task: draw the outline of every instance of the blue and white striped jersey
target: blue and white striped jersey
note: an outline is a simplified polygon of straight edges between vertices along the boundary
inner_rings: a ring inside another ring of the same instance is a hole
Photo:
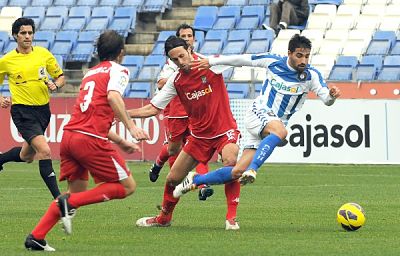
[[[240,55],[222,56],[211,58],[209,60],[210,65],[222,65],[245,66],[249,66],[266,68],[266,78],[263,82],[262,89],[259,96],[255,100],[253,106],[257,106],[257,108],[264,108],[272,111],[286,124],[290,117],[302,107],[309,91],[313,91],[326,105],[332,105],[335,99],[329,95],[329,90],[319,71],[310,65],[307,66],[303,73],[299,74],[298,71],[289,66],[287,56],[284,57],[268,53],[253,55]]]

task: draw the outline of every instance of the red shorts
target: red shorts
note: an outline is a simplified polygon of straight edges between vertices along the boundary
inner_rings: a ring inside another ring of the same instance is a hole
[[[166,135],[168,140],[173,142],[182,141],[185,137],[189,135],[189,119],[187,118],[168,118],[168,120],[166,124]]]
[[[110,141],[97,138],[76,132],[64,130],[64,132],[60,148],[61,163],[60,180],[66,180],[71,181],[80,179],[84,180],[88,180],[88,173],[90,173],[96,183],[107,182],[116,182],[129,177],[130,173],[129,169],[126,166],[125,161],[117,151],[113,147]]]
[[[183,148],[183,151],[192,156],[196,160],[201,163],[206,164],[211,159],[215,152],[222,153],[224,146],[230,143],[237,143],[240,137],[240,132],[237,130],[231,130],[224,135],[213,139],[204,139],[196,138],[192,136],[188,136],[187,141]]]

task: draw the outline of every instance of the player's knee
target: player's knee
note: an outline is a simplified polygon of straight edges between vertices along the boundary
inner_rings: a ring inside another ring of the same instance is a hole
[[[125,190],[126,196],[132,195],[136,190],[136,183],[134,182],[129,183],[128,185],[124,186],[125,188]]]
[[[37,157],[38,155],[39,160],[44,159],[51,159],[51,151],[49,146],[41,148],[37,153]]]
[[[182,181],[180,180],[176,177],[175,177],[172,175],[168,174],[166,179],[166,183],[170,186],[176,186]]]

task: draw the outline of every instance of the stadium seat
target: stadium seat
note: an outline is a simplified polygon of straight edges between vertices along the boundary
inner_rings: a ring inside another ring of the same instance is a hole
[[[8,0],[0,0],[0,7],[4,7],[7,6],[8,2]]]
[[[262,20],[263,22],[265,11],[265,7],[263,6],[244,6],[242,12],[240,19],[236,25],[236,29],[255,29],[260,27]]]
[[[307,37],[312,43],[311,55],[312,54],[316,54],[318,53],[320,48],[323,41],[324,35],[324,31],[317,29],[306,29],[301,32],[301,35]]]
[[[63,30],[70,30],[81,31],[86,25],[88,20],[91,15],[91,8],[87,6],[75,6],[70,8],[69,14],[68,18],[63,27]]]
[[[0,59],[3,55],[3,49],[5,44],[3,40],[2,42],[0,39]]]
[[[175,35],[177,33],[174,31],[161,31],[158,36],[156,43],[155,43],[151,54],[154,55],[163,55],[164,53],[164,46],[165,42],[169,36]]]
[[[54,31],[38,31],[35,33],[34,40],[35,42],[40,41],[42,42],[47,41],[48,43],[46,47],[45,48],[50,49],[53,45],[55,39],[55,35]],[[44,47],[43,44],[41,45]]]
[[[394,43],[396,39],[396,35],[394,31],[376,31],[374,34],[372,39],[368,46],[365,54],[368,55],[384,55],[388,54],[390,49]]]
[[[358,58],[355,56],[346,56],[340,55],[342,56],[338,56],[338,57],[335,64],[338,65],[348,65],[354,68],[358,63]]]
[[[98,6],[98,0],[77,0],[77,1],[76,5],[79,6]]]
[[[222,74],[223,74],[223,77],[225,81],[230,80],[231,77],[233,72],[233,68],[229,68],[225,70],[224,70]]]
[[[144,60],[144,56],[134,55],[126,55],[123,60],[122,65],[126,67],[130,70],[130,79],[136,79],[139,71],[141,68],[143,64]]]
[[[213,26],[213,29],[229,29],[233,29],[240,16],[240,7],[238,6],[222,6],[221,8],[220,6],[217,16],[217,18]]]
[[[15,6],[24,7],[29,6],[30,2],[30,0],[9,0],[8,5],[9,6]]]
[[[98,36],[99,38],[100,33],[96,31],[80,31],[78,37],[78,41],[82,41],[93,42],[97,41]]]
[[[121,0],[100,0],[99,5],[100,6],[119,6],[121,4]]]
[[[158,75],[161,70],[162,66],[166,63],[165,56],[161,55],[150,55],[146,57],[142,67],[140,71],[139,70],[138,79],[141,80],[156,80],[156,79]]]
[[[18,44],[14,41],[9,41],[8,45],[4,46],[3,51],[3,53],[7,53],[11,51],[16,49],[17,45]]]
[[[205,35],[204,31],[196,30],[195,32],[195,36],[194,49],[197,53],[203,44],[205,37]]]
[[[261,53],[269,51],[275,36],[274,32],[270,30],[254,30],[252,33],[251,39],[245,52],[246,53],[250,54]]]
[[[63,22],[63,18],[60,16],[46,16],[43,21],[43,22],[40,27],[41,30],[48,30],[57,31],[61,29]]]
[[[382,69],[378,75],[377,80],[382,81],[399,81],[400,79],[400,66],[398,65],[384,65]]]
[[[64,67],[64,60],[62,56],[60,55],[54,55],[54,56],[56,59],[59,66],[63,69]]]
[[[246,83],[227,83],[227,89],[229,97],[229,98],[234,99],[244,99],[248,97],[249,93],[249,85]]]
[[[118,7],[115,9],[114,18],[129,18],[129,19],[131,23],[129,30],[130,32],[134,32],[136,25],[136,20],[138,8],[133,6],[128,6],[124,7]]]
[[[46,13],[46,17],[62,17],[62,22],[65,22],[68,16],[69,8],[65,6],[51,6],[47,8]]]
[[[336,57],[337,56],[331,55],[325,55],[319,54],[317,55],[313,55],[310,61],[310,64],[314,67],[321,72],[321,74],[325,79],[328,78],[330,72],[334,64]]]
[[[166,0],[146,0],[143,6],[142,7],[141,12],[147,12],[164,13],[165,11],[165,10],[171,7],[172,1]]]
[[[365,81],[374,80],[378,72],[381,70],[383,62],[382,56],[376,55],[371,55],[369,56],[364,56],[360,61],[360,65],[359,63],[356,67],[355,74],[355,80],[357,81],[361,80]]]
[[[197,11],[194,20],[193,27],[198,30],[203,30],[207,31],[211,29],[212,29],[213,25],[217,19],[218,7],[214,6],[201,6],[197,8]]]
[[[390,52],[390,55],[400,55],[400,40],[396,40]]]
[[[31,5],[32,6],[42,6],[47,7],[52,6],[53,0],[32,0]]]
[[[56,33],[56,40],[66,40],[71,42],[72,43],[72,47],[75,47],[78,37],[78,32],[76,31],[60,31]]]
[[[225,30],[209,30],[206,35],[203,45],[200,50],[200,53],[206,55],[212,55],[221,53],[227,39],[227,33],[229,33]]]
[[[248,5],[248,0],[227,0],[226,5],[229,6],[244,6]]]
[[[0,53],[1,53],[3,49],[7,46],[10,40],[10,38],[8,32],[4,31],[0,31],[0,44],[2,44],[2,47],[0,47]]]
[[[23,15],[24,17],[33,19],[36,27],[40,27],[40,25],[42,22],[45,16],[45,7],[41,6],[34,7],[30,6],[26,6],[28,7],[25,7]]]
[[[134,82],[129,84],[129,88],[128,97],[131,98],[150,98],[151,94],[151,84],[148,82]]]
[[[21,7],[17,6],[12,7],[10,6],[6,6],[2,8],[0,12],[0,16],[7,17],[14,17],[16,19],[20,17],[22,17],[23,12]]]
[[[231,54],[240,54],[244,53],[250,39],[250,30],[233,30],[229,32],[228,40],[222,52],[222,54],[228,55]]]
[[[54,0],[53,5],[58,6],[66,6],[71,7],[76,5],[76,0]]]
[[[135,7],[140,11],[142,5],[143,7],[145,0],[123,0],[121,4],[123,6],[131,6]]]
[[[249,5],[261,5],[268,6],[271,2],[273,0],[249,0],[248,6]]]
[[[92,42],[83,42],[78,40],[77,44],[76,45],[72,50],[68,60],[70,61],[74,61],[87,63],[91,61],[92,55],[94,51],[94,43]]]
[[[67,60],[73,47],[73,43],[69,40],[60,40],[56,39],[51,50],[52,54],[55,55],[61,55],[65,61],[66,60]]]
[[[352,74],[354,69],[352,66],[348,65],[339,65],[335,64],[332,68],[329,75],[328,80],[341,81],[348,81],[352,80]]]
[[[261,94],[263,84],[261,83],[255,83],[255,89],[254,87],[255,91],[254,89],[255,95],[256,97]]]

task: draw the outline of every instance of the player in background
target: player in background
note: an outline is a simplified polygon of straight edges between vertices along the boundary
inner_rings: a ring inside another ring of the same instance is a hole
[[[192,68],[201,70],[216,65],[249,66],[266,68],[267,75],[262,87],[260,94],[255,100],[247,112],[245,123],[249,136],[242,155],[235,167],[224,167],[204,175],[197,175],[191,172],[184,181],[176,187],[173,195],[177,198],[199,185],[206,184],[220,184],[238,179],[242,185],[254,182],[259,168],[268,158],[276,147],[287,135],[286,125],[293,114],[301,109],[310,91],[314,92],[327,106],[331,106],[340,95],[339,89],[334,86],[329,89],[319,71],[308,64],[312,45],[309,39],[296,33],[290,40],[288,46],[288,56],[283,57],[268,53],[253,55],[238,55],[222,56],[214,58],[197,60],[192,63]]]
[[[221,155],[224,166],[235,166],[239,148],[237,142],[240,134],[230,109],[228,96],[222,75],[224,69],[220,67],[214,67],[209,70],[190,70],[190,61],[198,58],[197,54],[192,54],[186,41],[181,38],[170,36],[165,43],[165,53],[179,68],[168,80],[163,89],[152,99],[150,104],[138,109],[132,109],[128,111],[132,118],[144,118],[159,114],[175,96],[178,96],[189,117],[191,135],[187,137],[186,142],[179,154],[167,177],[163,198],[162,209],[158,216],[141,218],[135,223],[141,227],[164,227],[170,225],[174,208],[179,201],[173,197],[173,190],[198,163],[207,163],[216,151]],[[237,207],[239,202],[240,184],[236,181],[225,184],[225,192],[227,200],[228,210],[226,215],[225,228],[229,230],[238,230],[239,226],[236,220]]]
[[[25,162],[30,163],[35,159],[39,160],[39,168],[41,176],[54,198],[60,195],[56,177],[52,164],[50,148],[44,136],[44,133],[50,121],[51,115],[49,103],[50,99],[49,94],[49,90],[55,92],[64,85],[65,81],[63,71],[58,64],[54,56],[45,48],[38,46],[32,46],[35,30],[35,25],[32,19],[22,17],[16,20],[12,25],[12,35],[17,43],[17,48],[8,53],[0,59],[0,86],[6,75],[8,76],[12,103],[9,98],[0,96],[0,106],[7,109],[11,104],[11,117],[18,131],[24,139],[22,147],[15,147],[0,155],[0,172],[3,168],[3,164],[9,162]],[[48,73],[54,80],[55,81],[48,80]]]
[[[189,121],[188,116],[179,99],[179,97],[174,97],[164,110],[164,115],[165,133],[167,141],[163,146],[161,150],[149,172],[149,177],[152,182],[155,182],[158,178],[161,170],[165,162],[168,161],[171,168],[175,161],[177,156],[179,153],[186,138],[190,134],[189,127]],[[158,90],[161,90],[171,75],[178,69],[177,65],[168,58],[167,61],[159,75],[157,83]],[[192,50],[192,54],[194,54],[193,50],[195,39],[195,32],[193,28],[186,24],[181,24],[176,31],[176,36],[184,39]],[[205,200],[213,194],[213,189],[208,186],[204,186],[199,188],[199,200]],[[199,163],[196,167],[196,172],[200,174],[204,174],[208,172],[208,164]]]
[[[69,122],[65,127],[60,149],[61,161],[60,180],[68,180],[68,192],[60,196],[50,204],[49,208],[38,224],[28,236],[25,242],[25,247],[30,250],[37,250],[54,251],[55,249],[49,246],[44,239],[47,234],[61,218],[64,230],[68,234],[72,233],[72,220],[77,209],[82,206],[117,199],[122,199],[132,194],[136,188],[136,184],[120,153],[115,150],[109,140],[111,140],[120,146],[125,152],[130,153],[140,150],[137,145],[122,139],[115,133],[110,131],[114,117],[118,118],[125,126],[132,137],[138,140],[148,139],[149,137],[143,130],[135,126],[132,120],[128,117],[122,97],[129,80],[129,70],[120,65],[124,55],[124,40],[117,32],[110,30],[101,34],[97,43],[97,50],[100,61],[98,65],[90,69],[83,78],[72,116]],[[94,189],[87,190],[89,172],[97,185]]]

